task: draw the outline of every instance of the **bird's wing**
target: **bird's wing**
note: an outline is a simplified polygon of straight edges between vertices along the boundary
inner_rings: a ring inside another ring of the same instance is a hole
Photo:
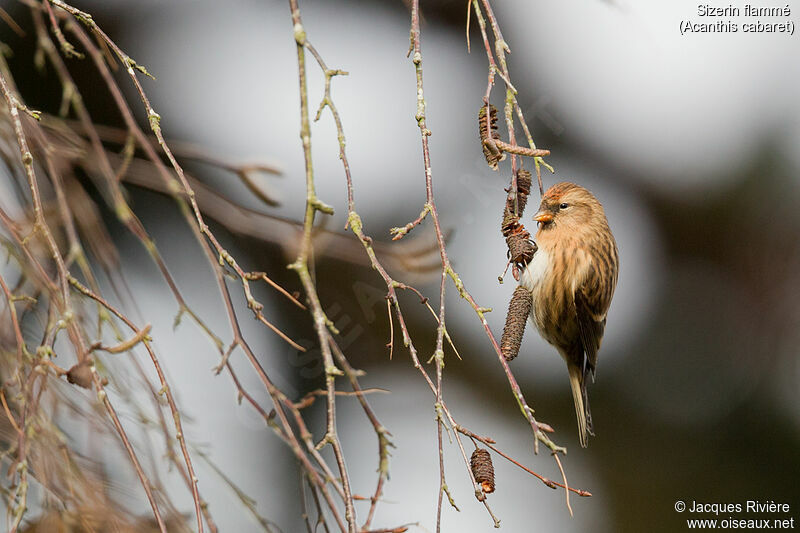
[[[603,289],[604,283],[595,266],[591,264],[584,281],[575,293],[575,306],[580,335],[585,355],[583,366],[584,379],[590,370],[593,376],[597,362],[597,355],[602,339],[606,322],[606,313],[610,304],[611,294]]]

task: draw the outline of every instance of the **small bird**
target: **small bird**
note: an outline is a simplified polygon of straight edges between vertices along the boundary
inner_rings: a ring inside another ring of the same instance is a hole
[[[602,206],[591,192],[576,184],[564,182],[553,186],[544,193],[538,212],[533,217],[539,228],[535,237],[538,248],[530,263],[521,275],[520,284],[532,292],[531,320],[543,338],[557,349],[566,362],[576,411],[581,446],[586,448],[589,434],[594,435],[586,387],[589,374],[594,379],[598,354],[606,323],[606,317],[618,279],[618,250]]]

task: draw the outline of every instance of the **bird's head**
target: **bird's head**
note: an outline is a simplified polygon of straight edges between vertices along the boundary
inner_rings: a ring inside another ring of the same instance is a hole
[[[576,230],[590,226],[599,222],[606,223],[606,219],[602,206],[590,191],[578,185],[566,181],[555,185],[548,189],[543,196],[539,209],[533,218],[538,224],[541,232],[556,228],[568,228]]]

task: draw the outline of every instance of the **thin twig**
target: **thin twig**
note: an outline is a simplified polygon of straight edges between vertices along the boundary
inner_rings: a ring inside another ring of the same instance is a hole
[[[305,290],[311,309],[323,359],[327,397],[327,421],[326,432],[318,446],[330,444],[333,450],[342,485],[346,519],[349,533],[355,533],[357,529],[355,511],[348,473],[342,448],[337,434],[335,396],[335,377],[341,373],[334,363],[328,339],[329,334],[328,327],[330,323],[323,310],[309,268],[309,258],[312,252],[312,233],[316,211],[333,214],[332,208],[321,201],[316,195],[312,159],[305,58],[306,32],[303,26],[297,0],[288,0],[293,21],[299,73],[299,84],[301,111],[301,135],[305,164],[306,190],[306,206],[304,218],[304,230],[298,258],[289,266],[298,274]]]

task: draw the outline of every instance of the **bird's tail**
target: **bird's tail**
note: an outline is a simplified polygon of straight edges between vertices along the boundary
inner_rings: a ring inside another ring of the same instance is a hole
[[[587,395],[585,375],[583,371],[575,365],[568,365],[570,383],[576,412],[579,433],[580,443],[582,447],[586,448],[588,443],[588,435],[594,435],[593,429],[592,418]]]

